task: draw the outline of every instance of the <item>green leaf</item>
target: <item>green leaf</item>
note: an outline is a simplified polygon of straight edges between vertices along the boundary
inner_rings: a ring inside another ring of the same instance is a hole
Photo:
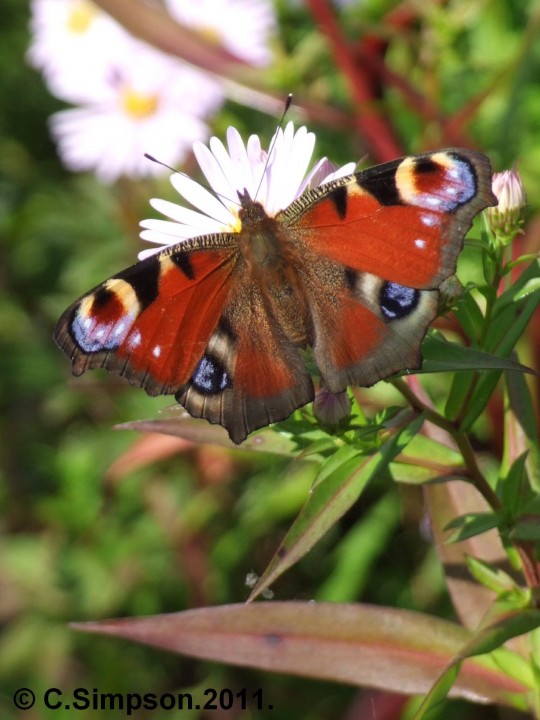
[[[500,521],[499,516],[492,512],[472,513],[460,516],[451,521],[445,528],[447,530],[456,529],[456,532],[451,534],[447,539],[447,542],[452,543],[458,542],[475,536],[497,527]]]
[[[524,271],[512,285],[496,299],[493,309],[493,319],[496,319],[503,311],[527,298],[532,294],[537,294],[536,302],[540,301],[540,262],[537,260],[524,270]]]
[[[451,663],[439,676],[415,713],[412,720],[429,720],[432,711],[436,709],[438,705],[446,699],[457,679],[461,668],[461,662],[457,661]]]
[[[527,633],[540,626],[540,610],[529,608],[519,608],[509,607],[507,601],[503,600],[495,602],[488,612],[479,629],[460,651],[460,658],[465,658],[489,653],[497,649],[510,639]]]
[[[376,454],[363,458],[352,448],[345,446],[323,465],[304,507],[287,534],[250,596],[250,600],[254,598],[270,585],[282,574],[306,554],[315,544],[345,513],[357,500],[369,482],[387,468],[389,464],[407,445],[419,430],[424,420],[421,414],[410,424],[383,444]]]
[[[417,434],[403,451],[389,467],[395,481],[412,484],[421,484],[431,481],[459,475],[463,468],[463,459],[461,454],[452,448],[422,434]]]
[[[518,587],[514,579],[504,571],[499,568],[494,567],[488,563],[469,555],[466,559],[468,568],[472,576],[480,583],[489,589],[498,594],[511,591],[515,591]]]
[[[528,373],[537,374],[533,369],[504,357],[457,344],[444,340],[438,335],[431,333],[426,336],[422,346],[423,363],[421,373],[427,373],[462,370],[510,370]]]
[[[512,527],[509,533],[509,537],[513,540],[529,541],[534,542],[540,541],[540,516],[533,520],[520,520]]]
[[[525,466],[527,461],[528,451],[525,451],[513,462],[505,478],[500,481],[500,493],[504,509],[505,517],[512,519],[519,513],[524,491],[528,486]]]
[[[468,410],[463,419],[460,426],[460,432],[466,433],[485,408],[490,399],[501,376],[501,370],[486,373],[479,381],[473,397],[469,405]],[[508,356],[511,352],[525,328],[535,310],[535,306],[527,302],[522,314],[518,316],[501,343],[498,349],[503,356]],[[534,372],[529,369],[526,372]]]
[[[454,420],[458,418],[464,407],[472,387],[476,374],[472,371],[465,371],[454,374],[444,409],[444,414],[447,419]]]
[[[500,602],[496,601],[489,610],[479,629],[452,660],[437,679],[412,719],[419,720],[428,717],[428,713],[444,700],[451,690],[466,659],[472,657],[489,653],[513,676],[522,679],[527,675],[533,683],[532,673],[521,658],[509,658],[506,652],[501,653],[501,646],[510,639],[529,632],[540,626],[540,610],[508,607],[507,601]]]
[[[333,552],[332,563],[333,570],[323,581],[315,595],[316,599],[322,601],[352,601],[361,595],[373,576],[373,566],[377,559],[387,546],[387,542],[399,525],[401,513],[398,498],[396,492],[389,492],[367,511],[360,522],[358,522],[347,532]]]
[[[540,434],[531,389],[523,375],[518,373],[508,373],[506,379],[506,385],[508,400],[508,406],[505,411],[505,444],[502,467],[507,467],[513,458],[527,450],[528,450],[526,465],[531,486],[536,492],[540,494]]]
[[[461,326],[464,330],[471,342],[476,343],[481,336],[485,320],[481,310],[469,289],[463,293],[459,300],[455,309],[455,314]]]

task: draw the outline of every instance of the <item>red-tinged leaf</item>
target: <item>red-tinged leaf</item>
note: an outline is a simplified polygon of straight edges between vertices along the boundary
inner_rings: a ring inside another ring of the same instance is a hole
[[[193,418],[179,407],[178,411],[170,410],[167,417],[150,420],[134,421],[117,425],[115,429],[135,430],[139,432],[146,432],[161,433],[188,440],[197,443],[213,444],[228,448],[271,453],[289,457],[293,455],[297,446],[289,437],[270,428],[251,435],[239,446],[231,441],[225,429],[218,425],[214,425],[202,420]]]
[[[472,580],[468,570],[466,560],[469,555],[496,566],[506,566],[507,559],[497,531],[493,530],[452,545],[446,542],[449,532],[443,529],[456,517],[468,513],[488,511],[489,508],[476,489],[470,483],[459,481],[449,483],[424,485],[424,495],[431,519],[432,530],[437,547],[437,551],[445,569],[446,580],[455,610],[463,625],[471,629],[476,628],[495,597],[493,592]]]
[[[355,449],[344,446],[323,465],[305,505],[248,599],[252,600],[273,583],[282,574],[306,554],[315,544],[345,513],[354,504],[369,482],[376,476],[388,467],[389,463],[402,451],[418,431],[423,423],[423,415],[383,444],[377,453],[363,459]]]
[[[76,624],[76,629],[124,638],[193,657],[261,669],[411,694],[425,693],[470,638],[470,632],[450,622],[411,611],[353,604],[289,602],[266,602],[262,603],[197,609],[167,615]],[[490,656],[466,660],[449,694],[482,703],[488,702],[520,707],[529,688],[525,680],[520,681],[507,675]],[[515,654],[507,650],[497,650],[498,656]]]
[[[149,433],[136,441],[113,462],[109,467],[106,474],[107,480],[116,481],[128,474],[146,466],[182,453],[193,447],[189,441],[159,433]]]

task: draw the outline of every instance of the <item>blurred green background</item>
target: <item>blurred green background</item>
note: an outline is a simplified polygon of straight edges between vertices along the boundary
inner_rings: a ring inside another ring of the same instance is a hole
[[[243,601],[247,596],[246,575],[262,572],[306,497],[315,470],[308,460],[291,464],[274,458],[208,447],[191,448],[174,439],[145,438],[111,428],[116,423],[155,416],[171,399],[150,397],[99,371],[74,381],[68,363],[51,340],[56,319],[76,297],[114,272],[132,263],[139,248],[138,221],[148,214],[147,198],[169,192],[166,181],[122,182],[106,187],[90,175],[72,175],[61,167],[47,129],[48,115],[64,106],[49,94],[40,75],[26,65],[28,6],[17,0],[3,0],[0,30],[0,347],[1,428],[0,653],[0,713],[3,718],[17,717],[10,698],[19,686],[33,689],[86,687],[115,692],[169,692],[192,687],[262,688],[276,710],[235,712],[243,718],[355,718],[369,695],[352,688],[196,662],[120,641],[73,632],[68,622],[176,611],[191,607]],[[488,1],[478,2],[424,3],[418,41],[430,34],[432,81],[438,80],[441,106],[450,114],[483,90],[494,89],[467,123],[478,144],[501,170],[519,159],[533,212],[537,210],[540,185],[540,50],[536,2]],[[382,477],[335,529],[273,589],[278,599],[359,600],[452,615],[434,548],[421,533],[422,505],[420,490],[397,488]],[[282,60],[274,82],[298,81],[294,55],[300,42],[313,53],[301,91],[338,96],[346,109],[344,86],[335,75],[324,43],[301,4],[281,3],[282,39],[293,59]],[[406,151],[415,151],[426,131],[425,122],[391,89],[384,99]],[[218,133],[232,120],[242,130],[270,138],[277,119],[228,103],[213,123]],[[388,59],[422,89],[428,75],[420,72],[414,43],[395,40]],[[317,154],[329,153],[340,161],[359,155],[356,140],[322,128],[323,142]],[[371,2],[346,10],[351,33],[374,22],[393,3]],[[450,701],[441,711],[440,718],[510,718],[495,710]],[[73,717],[69,711],[39,709],[26,712],[25,719]],[[497,428],[486,426],[483,439],[487,447],[496,442]],[[155,711],[138,717],[176,717],[175,713]],[[116,714],[96,711],[92,716],[108,718]]]

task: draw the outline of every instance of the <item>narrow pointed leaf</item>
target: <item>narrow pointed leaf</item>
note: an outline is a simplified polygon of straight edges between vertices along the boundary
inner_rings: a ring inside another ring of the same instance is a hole
[[[522,635],[540,627],[540,610],[529,608],[506,609],[500,610],[496,602],[492,612],[488,614],[487,620],[481,628],[466,644],[460,652],[460,656],[464,658],[491,652],[499,647],[512,638]]]
[[[336,454],[339,458],[331,458],[323,467],[320,474],[304,507],[254,589],[249,599],[252,600],[309,551],[315,544],[345,513],[357,500],[369,482],[388,467],[389,463],[403,450],[419,430],[424,419],[422,414],[409,425],[383,444],[377,453],[366,458],[360,456],[354,449],[345,447]]]
[[[261,669],[411,694],[426,693],[437,677],[470,638],[470,633],[454,623],[411,611],[363,605],[299,602],[267,602],[196,609],[167,615],[76,624],[78,630],[124,638],[193,657]],[[449,694],[478,702],[490,702],[520,707],[529,688],[527,675],[521,682],[501,671],[496,662],[489,656],[467,660]],[[501,655],[515,655],[505,648],[496,652]]]
[[[444,529],[456,531],[447,537],[446,542],[459,542],[475,536],[484,533],[497,527],[499,522],[499,518],[494,512],[487,512],[483,513],[474,513],[454,518]]]
[[[507,307],[498,315],[496,320],[490,324],[489,349],[497,354],[501,359],[509,358],[515,346],[537,309],[540,301],[540,293],[532,293],[523,301]],[[474,396],[469,405],[467,413],[463,417],[460,427],[460,432],[467,432],[485,408],[490,399],[501,376],[501,370],[499,369],[484,374],[477,385]],[[531,372],[538,376],[537,372],[529,368],[525,372]]]
[[[232,442],[224,428],[190,416],[182,410],[176,412],[174,408],[163,418],[135,421],[116,425],[114,429],[127,430],[135,430],[139,432],[158,432],[182,438],[197,443],[215,444],[224,447],[236,449],[270,453],[289,457],[293,455],[297,447],[294,441],[284,434],[269,428],[251,435],[239,446]]]
[[[534,370],[508,358],[443,340],[431,333],[425,339],[422,345],[423,364],[420,372],[425,373],[464,370],[510,370],[536,374]]]
[[[505,413],[505,450],[503,458],[503,468],[508,467],[512,461],[523,453],[528,451],[526,463],[529,479],[534,490],[540,494],[540,434],[534,404],[529,385],[523,375],[516,373],[508,373],[506,379],[506,385],[508,397],[508,406]]]
[[[475,343],[481,336],[484,321],[484,317],[482,312],[476,301],[470,291],[466,291],[459,300],[455,310],[455,314],[461,326],[462,326],[471,342]]]

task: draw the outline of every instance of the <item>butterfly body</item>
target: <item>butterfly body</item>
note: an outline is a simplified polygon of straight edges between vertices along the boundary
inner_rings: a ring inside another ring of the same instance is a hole
[[[250,431],[284,418],[314,398],[314,387],[299,350],[310,346],[325,386],[334,393],[354,384],[368,386],[403,369],[421,366],[420,343],[437,312],[439,284],[455,271],[457,258],[475,213],[496,202],[491,190],[491,171],[488,160],[474,151],[448,150],[396,160],[306,191],[288,207],[272,216],[245,191],[240,193],[239,232],[204,235],[176,244],[105,281],[67,309],[58,324],[54,338],[72,360],[75,375],[98,366],[127,377],[130,382],[144,387],[149,394],[173,394],[191,414],[225,426],[234,442],[240,443]]]

